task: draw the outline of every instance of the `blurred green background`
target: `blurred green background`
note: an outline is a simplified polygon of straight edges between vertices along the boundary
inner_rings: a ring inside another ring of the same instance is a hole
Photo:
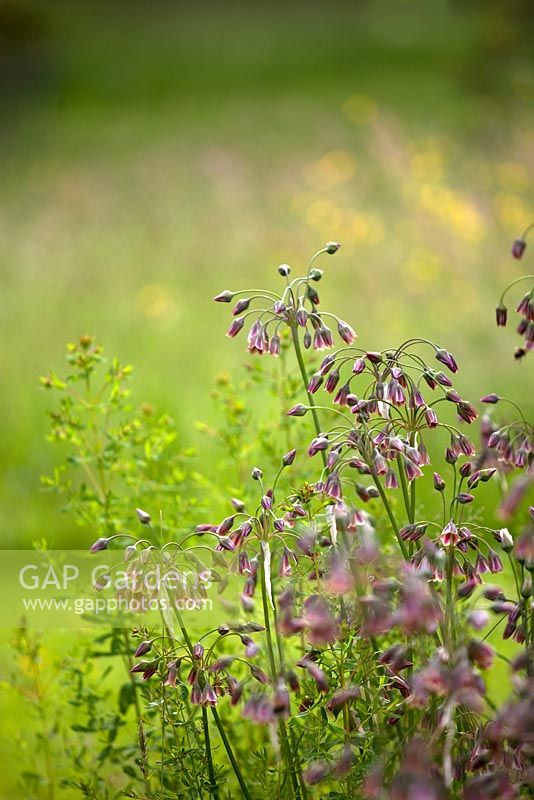
[[[0,506],[4,547],[28,544],[41,536],[73,547],[77,536],[68,520],[57,517],[57,498],[40,493],[38,475],[49,470],[55,456],[44,443],[50,401],[38,388],[37,376],[62,365],[64,343],[88,332],[96,335],[111,353],[136,366],[136,396],[162,405],[177,419],[183,443],[196,443],[193,421],[210,415],[209,391],[214,373],[243,363],[243,341],[231,344],[223,337],[228,318],[210,299],[220,289],[276,283],[279,262],[298,267],[329,238],[341,241],[344,249],[328,265],[322,302],[354,323],[364,347],[377,348],[414,334],[436,339],[455,352],[463,367],[460,383],[468,395],[498,389],[524,400],[528,366],[513,363],[514,334],[495,329],[492,311],[504,284],[524,266],[509,259],[509,242],[532,218],[532,168],[534,160],[534,73],[531,47],[534,18],[529,2],[419,0],[283,3],[75,2],[0,0],[0,237],[2,414],[0,418]]]
[[[342,250],[326,266],[321,303],[352,322],[366,349],[378,349],[414,335],[431,337],[454,352],[461,364],[458,386],[474,399],[490,391],[503,392],[532,409],[534,389],[530,365],[513,361],[514,330],[497,331],[493,311],[504,284],[528,268],[509,257],[510,241],[534,218],[533,175],[534,157],[534,10],[527,0],[366,0],[282,3],[56,0],[0,0],[0,334],[1,338],[0,511],[3,548],[28,546],[45,536],[52,546],[86,547],[93,538],[58,513],[59,499],[40,491],[39,476],[52,470],[57,454],[45,443],[51,399],[39,388],[38,377],[52,367],[62,372],[64,343],[90,332],[105,344],[107,352],[135,365],[134,396],[156,403],[176,418],[182,446],[199,446],[198,464],[206,470],[208,445],[195,428],[196,420],[214,418],[209,389],[217,372],[239,370],[246,359],[243,338],[231,343],[225,337],[229,307],[214,306],[211,299],[221,289],[278,283],[278,263],[301,267],[327,239],[342,241]],[[13,703],[5,713],[7,740],[18,731],[19,707]],[[6,796],[13,797],[15,778],[6,771],[1,780]]]

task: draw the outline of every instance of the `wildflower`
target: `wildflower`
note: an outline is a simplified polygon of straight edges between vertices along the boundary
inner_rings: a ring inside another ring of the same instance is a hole
[[[460,492],[456,497],[456,499],[458,503],[463,505],[471,503],[474,499],[474,495],[471,494],[466,492]]]
[[[307,657],[303,657],[296,665],[306,669],[315,682],[319,692],[326,692],[328,689],[328,682],[324,671],[316,664]]]
[[[226,333],[227,337],[231,338],[235,338],[239,332],[240,332],[244,325],[244,318],[238,317],[233,320]]]
[[[325,779],[330,773],[331,769],[329,764],[324,761],[318,761],[313,764],[304,772],[303,776],[306,783],[313,785]]]
[[[140,643],[136,649],[134,653],[134,657],[139,657],[146,654],[151,650],[152,646],[152,640],[145,640]]]
[[[215,302],[219,302],[230,303],[234,297],[235,293],[229,290],[225,290],[213,298]]]
[[[360,689],[356,686],[346,686],[346,687],[336,692],[327,702],[327,709],[332,712],[337,711],[352,700],[359,697],[361,693]]]
[[[488,669],[492,665],[494,657],[494,651],[492,647],[485,642],[476,640],[471,640],[468,645],[467,652],[469,660],[481,669]]]
[[[136,513],[140,522],[145,525],[149,525],[151,521],[151,517],[149,513],[139,508],[136,508]]]
[[[110,540],[109,538],[98,538],[93,544],[90,548],[89,552],[93,553],[101,551],[107,549],[109,544]]]
[[[515,543],[514,552],[514,556],[519,562],[524,564],[527,569],[531,569],[534,568],[534,528],[530,527],[523,532]]]
[[[297,404],[290,409],[290,410],[286,412],[286,415],[291,416],[304,416],[309,409],[305,406],[301,404]]]
[[[323,382],[323,376],[319,373],[315,373],[310,380],[307,389],[308,393],[312,394],[316,393],[319,388]]]
[[[179,663],[178,660],[174,660],[169,662],[167,676],[164,682],[164,685],[173,687],[176,686],[177,678],[177,671]]]
[[[521,259],[526,249],[526,243],[525,239],[521,237],[517,237],[514,241],[512,245],[511,251],[512,255],[515,259]]]
[[[308,454],[310,457],[314,455],[318,452],[322,450],[326,450],[329,444],[329,442],[327,438],[323,436],[318,436],[312,440],[308,450]]]
[[[264,671],[260,668],[255,665],[251,665],[250,670],[252,676],[260,683],[266,685],[269,681],[268,677]]]
[[[325,246],[325,249],[328,254],[334,254],[340,249],[341,245],[341,244],[338,243],[333,241],[329,241]]]
[[[212,686],[208,683],[206,683],[202,691],[200,700],[200,704],[204,706],[216,706],[218,701],[217,695]]]
[[[328,376],[325,385],[325,390],[330,393],[334,391],[336,387],[339,382],[340,375],[339,370],[333,370]]]
[[[443,479],[439,474],[440,473],[435,472],[433,477],[434,487],[436,491],[440,492],[444,491],[445,487],[445,483]]]
[[[293,449],[284,455],[282,459],[282,463],[284,467],[292,465],[294,461],[296,454],[296,449]]]
[[[442,349],[438,349],[435,355],[436,359],[442,363],[449,368],[451,372],[456,373],[458,370],[458,366],[456,361],[453,355],[446,350]]]
[[[353,329],[350,325],[342,320],[338,320],[338,332],[340,336],[347,345],[349,345],[353,343],[357,336],[356,332]]]
[[[505,327],[507,323],[507,308],[502,304],[498,305],[495,310],[496,316],[496,322],[498,327]]]

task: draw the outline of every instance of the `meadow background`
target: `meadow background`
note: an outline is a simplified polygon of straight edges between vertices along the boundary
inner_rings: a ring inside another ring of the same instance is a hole
[[[134,394],[169,412],[177,422],[180,447],[195,447],[197,468],[209,474],[213,444],[196,423],[217,420],[210,394],[217,373],[239,371],[246,360],[243,339],[231,344],[224,337],[228,316],[210,300],[219,290],[276,283],[279,262],[299,267],[329,239],[344,245],[329,266],[321,301],[354,324],[364,348],[377,349],[421,333],[450,349],[460,361],[459,385],[472,400],[489,391],[505,393],[532,410],[534,389],[530,365],[513,361],[514,333],[494,328],[494,307],[504,285],[524,268],[509,257],[510,242],[534,217],[534,68],[533,55],[534,13],[527,0],[359,0],[355,2],[219,3],[0,0],[0,335],[1,339],[0,512],[3,548],[28,547],[45,536],[52,547],[87,547],[94,538],[58,512],[58,498],[40,490],[39,476],[52,470],[56,455],[45,441],[49,400],[37,380],[52,367],[62,371],[64,344],[90,332],[106,345],[106,351],[135,366]],[[19,707],[6,700],[4,757],[11,757]],[[258,416],[266,399],[257,394]]]

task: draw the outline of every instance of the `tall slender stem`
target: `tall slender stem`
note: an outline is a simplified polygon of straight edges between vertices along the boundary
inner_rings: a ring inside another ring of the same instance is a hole
[[[409,561],[409,554],[401,537],[399,528],[384,490],[377,476],[373,474],[373,479],[378,490],[383,504],[387,513],[397,538],[400,549],[406,561]]]
[[[233,769],[234,773],[246,800],[252,800],[234,755],[232,749],[221,722],[215,707],[212,707],[212,713]],[[193,646],[178,609],[174,605],[174,612],[177,618],[184,640],[189,651],[192,657],[193,651]],[[208,731],[206,745],[207,752],[209,748],[209,729]],[[211,752],[208,756],[208,770],[210,767]],[[206,739],[206,727],[204,727],[204,733]]]
[[[320,435],[321,429],[318,414],[314,397],[308,390],[308,377],[299,340],[297,325],[295,323],[290,325],[295,353],[299,367],[309,404],[311,408],[315,429],[318,436]],[[326,455],[325,451],[321,451],[321,455],[324,465],[326,465]]]
[[[261,586],[263,613],[267,639],[267,644],[271,674],[273,686],[275,686],[277,678],[277,669],[274,650],[268,599],[267,590],[267,584],[265,572],[266,566],[265,556],[262,549],[261,568]],[[284,719],[279,719],[279,726],[282,754],[287,763],[293,786],[295,797],[300,798],[300,790],[288,738]],[[280,649],[280,657],[282,652]],[[280,642],[277,643],[281,646]]]
[[[208,772],[210,783],[210,793],[215,800],[218,800],[219,796],[217,784],[213,765],[208,720],[206,707],[202,706],[202,717],[204,736],[204,741],[208,767]]]
[[[244,796],[245,800],[252,800],[252,796],[251,796],[238,765],[232,748],[220,719],[216,707],[211,707],[212,714],[225,748],[227,754],[232,766],[233,770]]]

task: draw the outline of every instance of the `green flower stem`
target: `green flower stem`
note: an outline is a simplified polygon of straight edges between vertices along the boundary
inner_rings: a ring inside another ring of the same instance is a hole
[[[261,577],[261,587],[263,614],[266,631],[268,655],[273,686],[275,686],[277,678],[277,669],[274,651],[268,600],[266,576],[265,575],[265,557],[262,548],[262,554],[260,567]],[[300,791],[290,750],[286,727],[284,720],[279,720],[279,726],[282,754],[287,764],[292,780],[295,797],[300,798]]]
[[[377,476],[373,474],[372,476],[375,484],[379,492],[381,499],[389,518],[395,533],[400,548],[404,558],[407,562],[409,559],[409,555],[404,542],[401,537],[399,528],[384,490]]]
[[[294,322],[290,327],[291,329],[293,344],[297,360],[305,389],[311,409],[317,436],[321,434],[321,429],[314,396],[308,391],[308,378],[298,335],[298,327]],[[326,465],[326,455],[325,451],[321,451],[321,455],[324,465]]]
[[[455,608],[453,592],[454,546],[452,542],[449,546],[446,579],[446,594],[447,592],[446,604],[447,616],[446,627],[448,639],[449,652],[451,654],[454,649],[456,636],[455,621]]]
[[[408,522],[413,523],[412,515],[411,510],[411,503],[409,491],[401,455],[399,454],[397,457],[397,463],[399,472],[399,476],[407,515],[408,519]]]
[[[252,796],[251,796],[238,765],[232,748],[220,719],[216,708],[212,706],[211,709],[214,720],[217,727],[227,754],[233,769],[234,773],[239,784],[245,800],[252,800]]]
[[[208,772],[210,784],[210,793],[215,800],[218,800],[219,796],[217,784],[213,765],[208,720],[206,707],[202,706],[202,717],[204,736],[205,747],[208,767]]]
[[[252,800],[234,755],[229,741],[227,737],[215,707],[212,707],[212,713],[237,780],[243,792],[244,797],[248,800]],[[211,759],[209,732],[207,725],[207,718],[205,721],[203,713],[204,732],[208,762],[208,769],[210,773],[210,782],[214,787],[214,776],[212,782],[212,773],[213,765]],[[193,650],[193,646],[178,609],[174,605],[174,611],[181,631],[188,649],[192,657]]]

